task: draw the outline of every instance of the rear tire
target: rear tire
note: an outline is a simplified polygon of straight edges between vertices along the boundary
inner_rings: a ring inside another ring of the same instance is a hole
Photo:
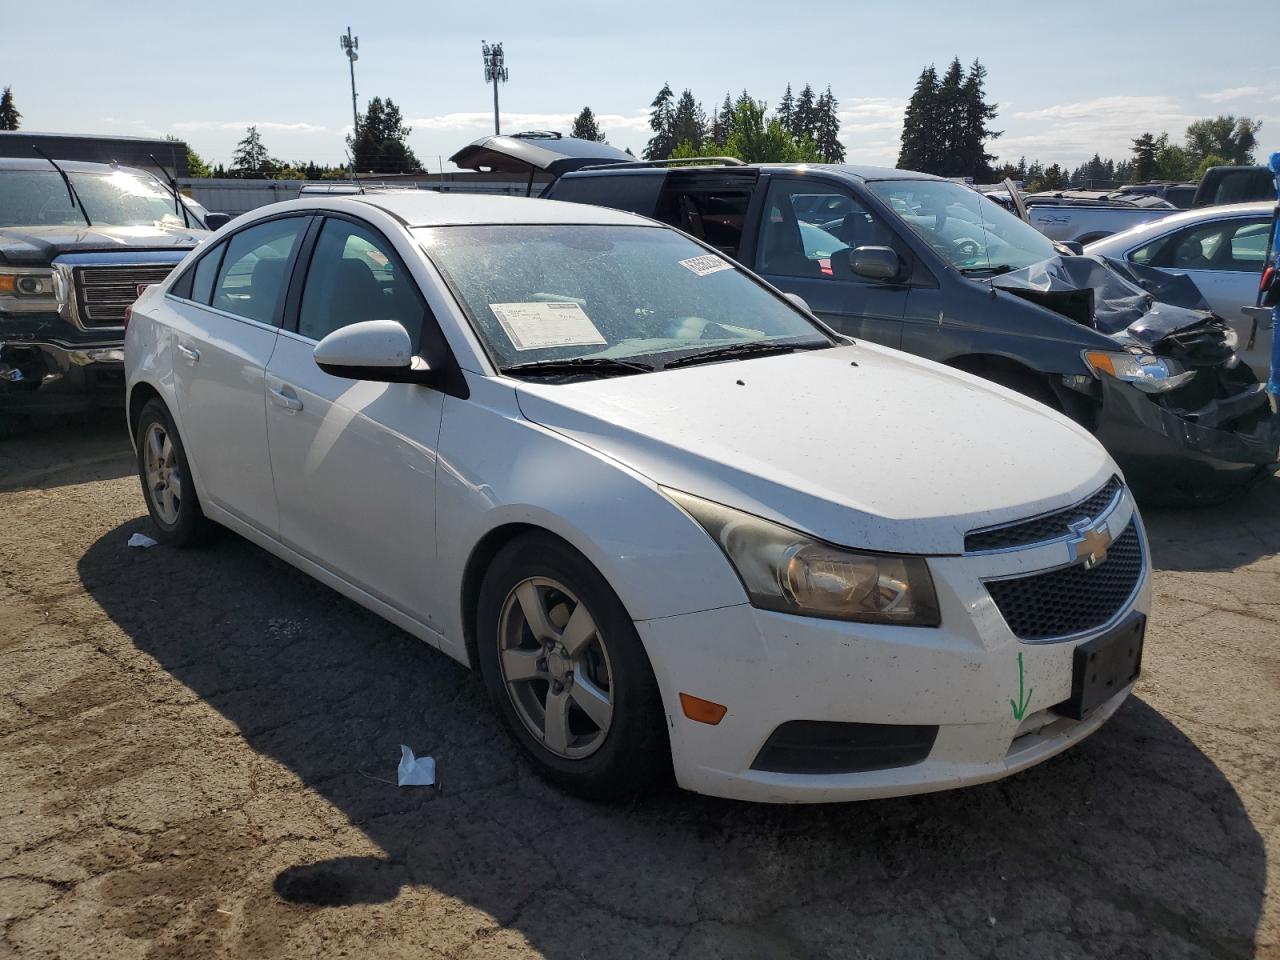
[[[144,404],[137,423],[135,441],[138,472],[149,514],[157,531],[157,540],[168,545],[182,547],[201,545],[209,541],[216,529],[203,513],[191,474],[187,457],[178,432],[164,403],[156,397]]]
[[[489,694],[509,730],[541,776],[572,793],[592,799],[614,799],[644,792],[669,781],[671,762],[661,698],[649,661],[629,615],[602,575],[571,546],[546,533],[519,536],[498,553],[485,576],[478,599],[477,650],[480,669]]]

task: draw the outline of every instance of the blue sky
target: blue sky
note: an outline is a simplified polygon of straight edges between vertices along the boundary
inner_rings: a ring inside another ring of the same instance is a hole
[[[0,85],[11,84],[26,130],[182,136],[208,160],[227,162],[246,125],[256,124],[272,154],[283,159],[341,163],[350,122],[350,81],[337,38],[349,24],[361,40],[356,82],[362,105],[373,94],[392,97],[413,129],[409,144],[432,170],[459,146],[491,130],[491,92],[483,82],[480,41],[503,40],[511,79],[501,91],[504,132],[533,128],[567,129],[582,105],[592,106],[612,142],[639,153],[648,136],[646,107],[665,79],[678,91],[689,86],[709,110],[729,91],[748,90],[774,104],[788,82],[831,88],[841,104],[842,134],[851,161],[892,164],[896,158],[902,108],[922,65],[980,58],[989,69],[988,92],[1001,108],[995,127],[1006,132],[991,148],[1003,157],[1078,164],[1097,151],[1120,158],[1134,135],[1167,130],[1178,140],[1190,119],[1228,112],[1262,118],[1262,151],[1280,149],[1280,58],[1275,51],[1275,13],[1257,1],[1254,13],[1181,1],[1100,3],[1085,0],[1016,16],[968,12],[956,2],[732,3],[428,3],[387,0],[380,4],[223,0],[200,12],[185,4],[60,0],[55,4],[6,2],[0,53]]]

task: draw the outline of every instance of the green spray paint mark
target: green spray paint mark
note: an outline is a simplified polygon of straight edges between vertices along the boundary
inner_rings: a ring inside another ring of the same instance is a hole
[[[1009,702],[1012,709],[1012,713],[1015,720],[1022,720],[1025,715],[1033,690],[1027,690],[1024,697],[1024,676],[1023,655],[1021,651],[1017,654],[1019,681],[1019,698],[1016,703],[1012,698]]]

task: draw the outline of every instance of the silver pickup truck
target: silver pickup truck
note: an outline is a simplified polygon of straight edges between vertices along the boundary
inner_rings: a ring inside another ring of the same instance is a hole
[[[1138,225],[1161,219],[1180,212],[1173,204],[1155,196],[1106,194],[1084,191],[1064,191],[1030,195],[1024,199],[1029,223],[1051,240],[1087,244]]]

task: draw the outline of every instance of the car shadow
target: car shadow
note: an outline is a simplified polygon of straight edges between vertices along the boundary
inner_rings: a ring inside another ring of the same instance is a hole
[[[12,434],[6,433],[4,423],[0,426],[0,493],[34,488],[49,489],[127,476],[135,470],[132,449],[122,409],[108,409],[73,415],[35,415],[24,419],[21,430]]]
[[[1153,563],[1158,569],[1186,571],[1229,571],[1275,553],[1280,542],[1280,474],[1271,474],[1222,504],[1181,509],[1169,508],[1143,508],[1142,513],[1151,546]]]
[[[95,541],[78,564],[83,586],[138,647],[234,726],[232,735],[288,770],[291,807],[300,783],[366,836],[377,852],[313,858],[285,845],[265,873],[247,875],[259,939],[319,921],[316,914],[353,905],[387,903],[426,887],[472,906],[548,957],[682,955],[753,957],[1066,955],[1075,956],[1252,956],[1266,880],[1265,848],[1231,783],[1202,751],[1141,697],[1133,697],[1101,731],[1066,754],[1001,783],[927,796],[841,805],[777,807],[702,798],[667,786],[629,805],[587,804],[541,783],[505,736],[477,678],[457,664],[238,537],[227,535],[207,550],[127,550],[124,542],[147,522],[139,518]],[[394,786],[401,742],[437,759],[441,789]],[[426,912],[423,935],[448,942],[447,920]]]

